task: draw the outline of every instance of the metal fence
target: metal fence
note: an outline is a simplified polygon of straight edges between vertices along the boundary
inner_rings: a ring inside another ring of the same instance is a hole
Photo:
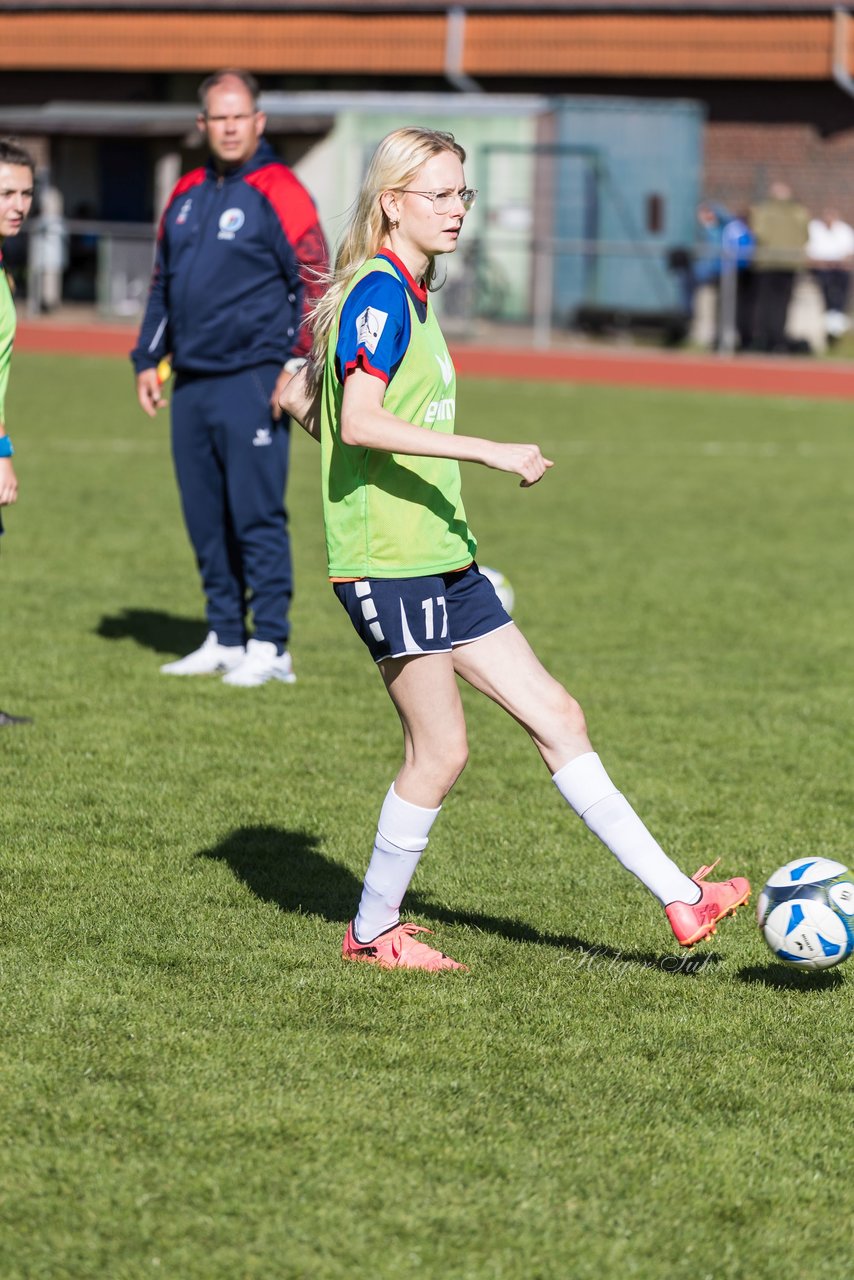
[[[91,304],[106,318],[138,319],[144,309],[152,267],[156,230],[151,225],[70,220],[54,217],[35,218],[27,229],[22,291],[26,294],[28,311],[32,315],[48,312],[63,304]]]
[[[434,300],[448,334],[457,340],[506,341],[546,348],[581,334],[675,345],[682,342],[712,348],[726,356],[738,350],[749,279],[734,254],[701,246],[677,247],[635,240],[563,239],[490,233],[464,237],[457,252],[443,260],[446,279]],[[150,225],[36,218],[14,245],[19,265],[15,271],[30,314],[42,314],[62,305],[87,304],[105,319],[139,320],[145,307],[157,230]],[[800,256],[790,264],[800,272],[787,322],[794,341],[805,341],[812,350],[822,351],[825,341],[820,296]],[[714,254],[721,266],[713,286],[693,286],[693,267]]]
[[[671,346],[686,343],[730,356],[753,341],[762,252],[746,264],[737,248],[719,250],[707,245],[681,247],[625,241],[539,239],[521,246],[494,236],[465,242],[447,265],[447,282],[436,298],[447,330],[457,338],[490,339],[504,327],[517,326],[521,341],[542,349],[581,334],[624,341],[637,340]],[[794,273],[792,296],[782,323],[792,350],[822,352],[828,343],[823,295],[802,254],[776,255],[774,260]],[[558,283],[571,275],[575,280],[570,305],[562,304]],[[526,271],[514,280],[513,259],[524,248]],[[620,285],[630,276],[632,285],[624,290]]]

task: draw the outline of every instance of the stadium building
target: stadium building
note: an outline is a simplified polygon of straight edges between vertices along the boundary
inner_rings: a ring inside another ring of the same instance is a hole
[[[196,84],[218,65],[245,65],[260,78],[273,142],[314,191],[332,239],[343,206],[339,181],[352,191],[366,149],[405,115],[456,129],[468,144],[482,198],[476,214],[478,241],[458,281],[456,308],[465,317],[476,293],[481,311],[549,326],[601,310],[666,314],[678,307],[678,284],[666,271],[674,249],[693,240],[695,203],[704,194],[737,209],[763,195],[770,180],[783,175],[811,209],[831,202],[854,222],[854,27],[848,7],[814,0],[649,0],[641,4],[617,0],[248,0],[241,6],[198,0],[5,0],[0,7],[0,130],[24,136],[38,154],[44,197],[30,291],[32,306],[45,310],[59,300],[95,300],[111,314],[136,314],[150,259],[151,226],[180,169],[197,162],[199,141],[194,129]],[[489,295],[482,262],[500,257],[504,273]],[[581,250],[595,241],[624,249],[585,255]]]

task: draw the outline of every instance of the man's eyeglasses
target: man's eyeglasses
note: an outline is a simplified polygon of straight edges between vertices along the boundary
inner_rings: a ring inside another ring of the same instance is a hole
[[[237,113],[226,115],[210,115],[203,111],[202,116],[209,123],[225,123],[233,121],[240,122],[253,119],[257,112],[247,113]]]
[[[461,191],[447,191],[431,192],[419,191],[406,188],[400,190],[405,193],[414,194],[430,199],[435,213],[440,215],[448,213],[453,209],[457,201],[462,203],[464,211],[468,212],[474,204],[478,193],[476,189],[466,188]]]

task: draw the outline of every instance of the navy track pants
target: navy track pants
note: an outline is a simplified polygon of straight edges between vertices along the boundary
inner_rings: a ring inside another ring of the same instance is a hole
[[[286,646],[289,631],[288,613],[292,592],[292,568],[284,494],[287,478],[290,437],[289,419],[273,420],[270,399],[281,365],[265,364],[236,373],[213,376],[177,374],[171,397],[173,457],[187,529],[196,555],[206,598],[208,624],[223,645],[245,644],[247,608],[252,610],[255,638]]]

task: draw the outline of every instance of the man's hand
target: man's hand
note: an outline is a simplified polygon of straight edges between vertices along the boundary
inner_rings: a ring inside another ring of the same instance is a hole
[[[283,369],[279,374],[270,399],[273,421],[279,421],[283,415],[283,410],[280,404],[280,397],[291,380],[294,375]]]
[[[13,504],[17,500],[18,484],[11,458],[0,458],[0,506]]]
[[[280,399],[280,409],[303,427],[317,442],[320,438],[320,393],[319,389],[313,393],[309,392],[308,375],[308,367],[304,366],[299,372],[288,380]]]
[[[136,381],[137,395],[140,406],[149,417],[154,418],[159,410],[166,407],[168,401],[161,395],[161,387],[156,368],[150,368],[138,373]]]

